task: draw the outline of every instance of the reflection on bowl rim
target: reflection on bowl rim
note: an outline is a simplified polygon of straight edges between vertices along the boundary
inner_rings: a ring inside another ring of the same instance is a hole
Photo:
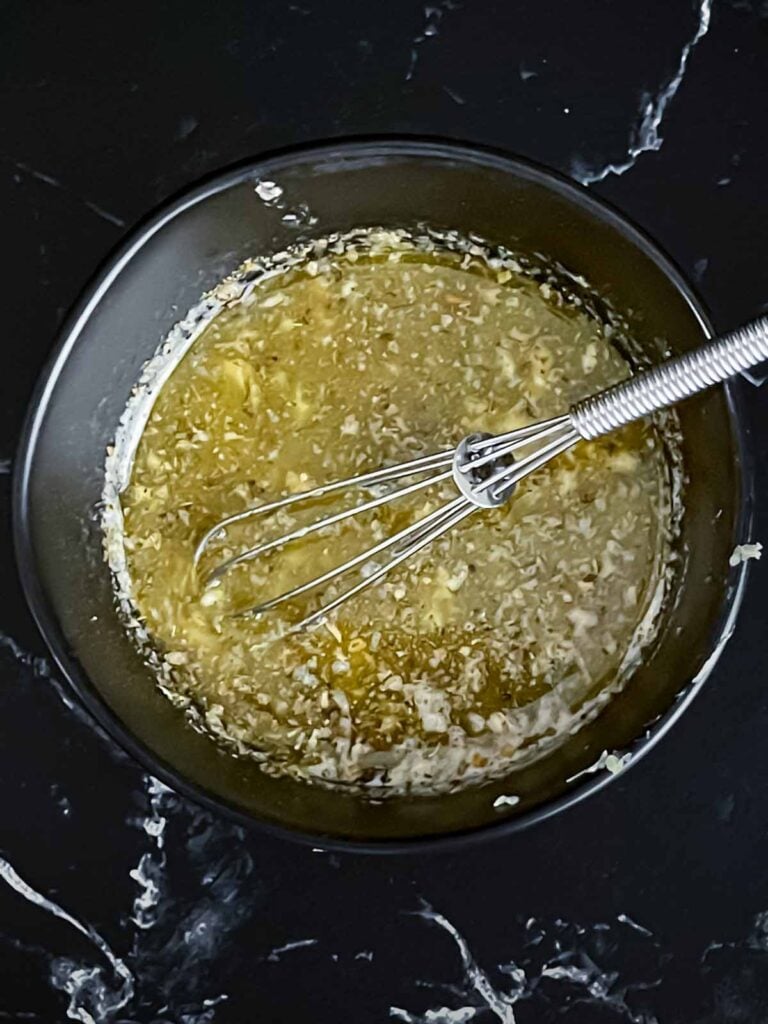
[[[497,167],[539,182],[585,209],[596,212],[661,270],[694,315],[706,338],[714,333],[700,299],[677,266],[646,233],[612,205],[566,177],[532,161],[493,148],[432,137],[368,136],[332,140],[276,150],[217,172],[176,194],[139,222],[107,257],[85,288],[57,335],[59,340],[36,385],[20,437],[13,479],[13,535],[22,587],[36,623],[63,674],[83,704],[116,743],[131,754],[143,768],[174,789],[216,813],[225,813],[242,825],[313,846],[344,851],[400,853],[454,848],[497,835],[509,834],[545,820],[608,785],[617,776],[607,771],[584,775],[578,785],[525,812],[461,832],[389,840],[363,841],[308,833],[259,818],[210,793],[166,764],[127,729],[91,684],[83,668],[71,654],[54,611],[37,576],[28,513],[30,476],[36,444],[47,405],[59,374],[83,328],[110,286],[145,243],[182,211],[246,179],[269,175],[273,167],[292,157],[314,157],[318,161],[347,160],[353,153],[366,162],[380,155],[440,156]],[[679,718],[709,677],[734,629],[748,574],[748,563],[741,563],[730,575],[707,659],[666,712],[634,740],[630,765],[637,763]],[[740,467],[741,492],[738,498],[737,536],[749,537],[753,513],[753,473],[731,383],[723,387]]]

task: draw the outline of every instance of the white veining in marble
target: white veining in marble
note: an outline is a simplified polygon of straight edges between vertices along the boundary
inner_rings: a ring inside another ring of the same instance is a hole
[[[11,636],[0,632],[0,648],[9,651],[15,660],[32,670],[34,675],[46,679],[51,675],[52,669],[46,659],[37,656],[27,651]]]
[[[66,684],[59,679],[53,666],[50,661],[27,650],[9,634],[0,631],[0,650],[7,650],[16,661],[32,672],[33,677],[50,686],[58,698],[68,711],[84,725],[98,734],[108,745],[112,754],[117,757],[126,757],[121,748],[116,745],[93,719],[83,706],[71,695]]]
[[[85,965],[66,958],[54,959],[51,969],[51,981],[54,987],[68,994],[67,1016],[72,1020],[88,1024],[101,1024],[129,1003],[134,993],[134,977],[124,961],[114,953],[106,941],[89,925],[83,923],[59,905],[39,892],[23,879],[8,861],[0,857],[0,878],[24,899],[69,925],[87,939],[94,946],[108,966],[96,964]]]
[[[634,929],[641,934],[647,937],[652,937],[653,933],[647,928],[639,923],[628,915],[621,912],[617,917],[617,921]]]
[[[168,821],[165,811],[170,796],[175,796],[172,791],[156,778],[147,775],[143,778],[150,811],[140,822],[140,826],[148,838],[150,849],[142,854],[137,866],[129,871],[129,875],[139,885],[139,891],[134,901],[131,915],[131,919],[138,928],[145,929],[152,927],[156,920],[157,910],[163,891],[163,878],[166,865],[165,840]]]
[[[661,983],[663,962],[651,932],[625,914],[618,915],[618,925],[603,923],[582,926],[561,920],[545,925],[532,918],[527,920],[522,937],[518,936],[519,952],[515,960],[497,964],[494,974],[478,965],[468,942],[451,921],[425,903],[417,914],[423,919],[444,929],[451,937],[458,952],[462,976],[460,985],[451,982],[438,987],[434,982],[421,982],[420,988],[443,988],[463,1004],[458,1006],[437,1005],[417,1012],[398,1006],[390,1006],[390,1018],[408,1024],[463,1024],[480,1017],[484,1020],[494,1019],[505,1024],[517,1024],[516,1007],[523,1001],[531,1003],[531,1009],[555,1006],[561,1013],[578,1006],[609,1009],[617,1020],[637,1024],[660,1024],[644,1002],[643,996]],[[614,962],[618,953],[630,952],[638,943],[643,951],[649,950],[653,971],[646,976],[624,978]],[[525,1019],[537,1019],[529,1014]]]
[[[700,41],[709,31],[713,0],[700,0],[696,30],[692,37],[683,47],[676,69],[655,95],[643,94],[639,123],[633,131],[626,160],[618,163],[610,163],[598,168],[589,168],[576,159],[572,166],[571,175],[586,186],[602,180],[610,174],[622,175],[632,168],[643,153],[657,151],[661,148],[663,141],[660,128],[668,108],[678,91],[685,75],[691,53]]]
[[[72,814],[73,807],[71,801],[67,795],[63,793],[61,787],[57,782],[50,786],[50,794],[55,804],[60,811],[63,818],[69,818]]]
[[[708,270],[710,261],[708,257],[703,257],[697,260],[696,260],[693,266],[693,275],[697,283],[701,283]]]
[[[144,776],[142,797],[147,811],[139,820],[127,818],[127,824],[139,827],[149,848],[142,852],[135,867],[124,870],[139,887],[124,916],[114,922],[116,942],[108,943],[99,929],[32,887],[8,860],[0,858],[0,877],[14,892],[45,913],[63,921],[91,943],[95,951],[93,957],[71,952],[69,943],[46,940],[46,947],[29,947],[29,952],[48,962],[48,979],[52,988],[67,998],[60,1017],[86,1024],[125,1024],[129,1021],[160,1020],[167,1024],[212,1024],[218,1004],[229,998],[219,986],[225,981],[230,941],[239,927],[250,918],[261,895],[260,885],[252,879],[253,865],[240,828],[214,818],[200,808],[185,801],[152,776]],[[179,866],[183,879],[177,882],[167,862],[168,846],[172,838],[173,862]],[[3,925],[3,940],[14,944],[14,936],[7,934],[14,918]],[[60,806],[60,782],[50,788],[55,805]],[[12,653],[26,666],[32,659],[19,648]],[[64,818],[72,808],[68,800]]]
[[[25,175],[62,192],[72,197],[85,206],[98,217],[117,227],[124,228],[126,221],[92,201],[78,194],[59,180],[49,174],[32,167],[24,162],[14,161],[14,166]]]
[[[50,685],[63,705],[77,717],[90,726],[95,725],[82,706],[74,700],[63,683],[57,678],[54,668],[46,658],[33,654],[20,645],[11,635],[0,632],[0,648],[8,651],[17,662],[29,669],[34,677]]]
[[[446,85],[443,85],[442,88],[445,93],[458,105],[463,106],[466,102],[465,98],[452,89]]]
[[[428,1009],[424,1014],[414,1015],[399,1007],[390,1007],[390,1018],[410,1024],[464,1024],[475,1019],[484,1010],[480,1008],[467,1006],[454,1009],[443,1007],[435,1009]]]
[[[134,1024],[140,1020],[177,1024],[215,1024],[218,1006],[230,999],[227,991],[206,995],[204,986],[221,981],[235,949],[242,969],[244,945],[227,946],[226,939],[254,909],[250,855],[242,849],[240,830],[191,806],[149,775],[143,780],[148,812],[140,824],[149,841],[153,858],[164,845],[155,841],[175,826],[184,842],[174,847],[198,876],[203,892],[191,900],[187,890],[177,903],[166,880],[160,880],[151,908],[154,920],[145,928],[137,923],[134,903],[135,943],[127,954],[118,954],[96,930],[29,885],[7,861],[0,859],[0,878],[23,898],[75,930],[94,947],[94,960],[51,955],[50,983],[67,997],[66,1017],[81,1024]],[[657,990],[676,970],[649,928],[623,912],[611,923],[579,924],[562,920],[512,919],[491,965],[482,966],[468,939],[448,917],[424,903],[410,916],[445,932],[455,950],[457,963],[447,960],[445,981],[410,979],[420,1010],[391,1004],[388,1017],[403,1024],[466,1024],[489,1021],[513,1024],[574,1012],[575,1020],[609,1019],[626,1024],[666,1024],[666,1017],[656,1015]],[[759,1021],[760,986],[744,987],[742,972],[768,966],[768,911],[755,915],[746,938],[709,943],[699,957],[702,971],[700,997],[718,1008],[724,989],[740,1020]],[[258,961],[274,964],[302,949],[318,947],[335,934],[331,929],[326,936],[293,940],[276,947]],[[374,962],[373,948],[350,954],[352,960]],[[423,1006],[425,993],[434,993],[434,1005]],[[339,954],[328,955],[334,965],[345,962]]]
[[[406,82],[412,80],[419,60],[421,48],[425,42],[438,36],[446,13],[458,9],[460,5],[454,0],[434,0],[434,2],[426,5],[423,9],[423,22],[421,30],[412,40],[410,59],[405,78]]]
[[[400,1007],[390,1007],[390,1017],[412,1024],[462,1024],[473,1019],[481,1009],[487,1009],[503,1024],[515,1024],[514,1004],[518,1001],[522,990],[513,975],[514,987],[506,993],[497,989],[476,962],[467,942],[452,923],[428,904],[424,903],[420,910],[415,912],[417,916],[444,929],[451,937],[456,945],[461,962],[467,993],[473,992],[479,1000],[479,1005],[450,1009],[445,1006],[428,1010],[422,1015],[415,1015]]]
[[[142,795],[148,811],[140,820],[131,822],[145,833],[149,846],[130,875],[140,886],[129,917],[136,928],[128,960],[137,977],[137,1002],[155,1006],[158,1017],[171,1017],[173,1007],[184,1007],[184,1024],[207,1024],[215,1018],[215,1006],[229,998],[226,991],[210,995],[211,986],[223,984],[227,972],[221,969],[230,959],[229,943],[237,929],[251,917],[261,890],[252,878],[253,864],[240,828],[213,817],[193,803],[189,804],[153,776],[144,776]],[[184,880],[179,890],[168,856],[168,848],[174,849],[174,860],[183,872]]]
[[[277,962],[287,953],[300,949],[310,947],[317,945],[319,940],[315,938],[308,938],[288,942],[271,950],[266,958],[268,962]]]

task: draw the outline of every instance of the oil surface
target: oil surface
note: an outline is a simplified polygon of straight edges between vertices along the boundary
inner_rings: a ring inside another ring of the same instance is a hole
[[[339,591],[329,587],[261,616],[233,615],[343,561],[456,496],[449,480],[234,569],[215,587],[205,587],[205,575],[224,558],[371,495],[350,493],[233,526],[207,553],[199,572],[192,563],[196,542],[216,520],[274,498],[450,446],[474,430],[498,432],[564,412],[570,403],[629,375],[607,328],[514,266],[491,267],[481,255],[462,255],[383,234],[365,250],[339,247],[261,284],[214,318],[161,389],[140,442],[129,487],[122,496],[124,539],[134,604],[168,672],[165,685],[199,710],[208,729],[240,751],[262,759],[265,770],[333,783],[359,783],[380,792],[443,790],[501,772],[527,752],[555,743],[617,679],[648,637],[649,605],[658,598],[669,556],[669,492],[663,445],[653,426],[638,424],[599,442],[579,446],[521,484],[506,507],[478,513],[310,630],[293,634],[285,628]]]

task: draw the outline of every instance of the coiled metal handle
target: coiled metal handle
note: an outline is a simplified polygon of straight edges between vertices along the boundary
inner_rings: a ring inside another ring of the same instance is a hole
[[[695,350],[674,358],[574,405],[570,410],[570,420],[583,439],[589,440],[610,432],[632,421],[691,396],[768,358],[768,316],[764,316],[705,344]]]

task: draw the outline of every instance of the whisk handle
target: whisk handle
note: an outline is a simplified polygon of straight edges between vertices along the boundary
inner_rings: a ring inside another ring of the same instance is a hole
[[[694,350],[673,358],[578,403],[569,409],[571,422],[583,439],[590,440],[610,432],[630,422],[689,397],[768,358],[768,316],[763,316]]]

